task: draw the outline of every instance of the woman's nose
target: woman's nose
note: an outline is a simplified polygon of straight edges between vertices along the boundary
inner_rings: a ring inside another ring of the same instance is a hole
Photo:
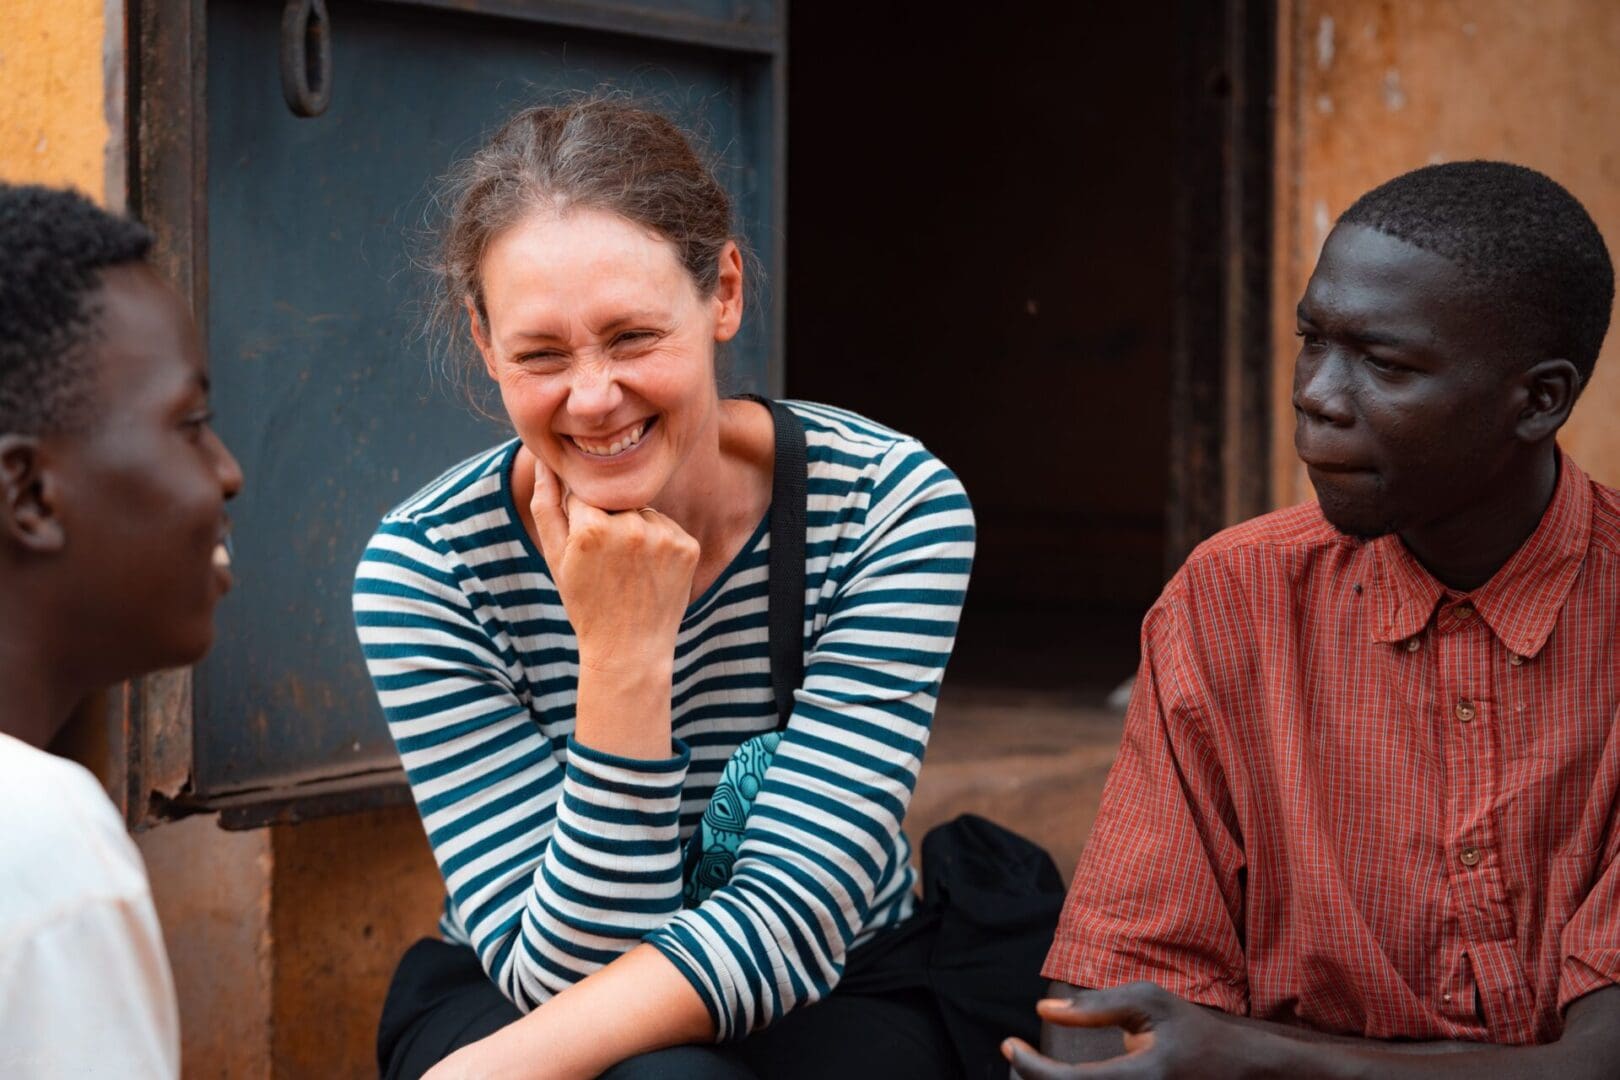
[[[622,398],[622,393],[608,363],[586,361],[575,365],[573,369],[567,405],[568,411],[577,416],[586,417],[607,415],[617,408]]]

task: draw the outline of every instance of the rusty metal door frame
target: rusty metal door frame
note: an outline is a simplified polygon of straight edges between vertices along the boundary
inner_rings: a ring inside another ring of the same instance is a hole
[[[1182,0],[1179,6],[1177,123],[1178,185],[1176,204],[1175,310],[1171,357],[1171,471],[1167,512],[1166,574],[1172,573],[1197,543],[1224,527],[1271,509],[1272,244],[1278,6],[1276,0]]]
[[[128,0],[126,32],[128,210],[156,234],[152,261],[190,303],[206,345],[208,328],[207,43],[207,0]],[[409,801],[401,770],[299,784],[278,790],[219,797],[200,796],[193,787],[194,711],[190,669],[155,674],[114,687],[90,706],[105,715],[107,774],[125,779],[119,794],[128,823],[137,828],[195,813],[218,811],[225,827],[244,828]],[[757,5],[737,0],[731,18],[595,0],[377,0],[384,3],[504,18],[707,48],[769,60],[774,185],[768,195],[774,222],[785,215],[786,1],[776,0],[764,22],[749,16]],[[782,393],[782,320],[777,318],[769,340],[768,383],[772,393]],[[781,295],[786,268],[780,237],[765,273]]]

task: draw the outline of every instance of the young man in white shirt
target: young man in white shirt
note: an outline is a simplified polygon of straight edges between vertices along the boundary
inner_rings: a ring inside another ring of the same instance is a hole
[[[224,505],[242,486],[238,465],[209,427],[207,363],[186,305],[145,260],[153,239],[145,229],[67,191],[0,184],[0,1076],[11,1078],[80,1076],[173,1077],[179,1073],[178,1021],[169,969],[143,866],[111,802],[88,771],[42,750],[87,693],[142,673],[195,662],[211,643],[213,606],[230,586]]]

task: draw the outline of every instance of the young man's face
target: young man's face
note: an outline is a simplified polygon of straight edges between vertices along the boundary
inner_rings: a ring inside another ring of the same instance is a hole
[[[1439,256],[1364,226],[1340,225],[1330,235],[1298,309],[1301,342],[1293,383],[1297,450],[1306,465],[1326,520],[1347,534],[1370,537],[1429,526],[1485,498],[1515,452],[1513,372],[1540,358],[1514,358],[1506,328],[1472,296],[1461,268]]]
[[[95,373],[89,420],[77,433],[54,437],[61,487],[59,506],[66,538],[63,565],[76,586],[63,590],[62,607],[82,630],[85,664],[99,666],[98,676],[115,678],[197,660],[212,642],[214,606],[230,585],[229,572],[215,564],[214,553],[227,531],[224,503],[242,487],[238,464],[208,425],[207,367],[192,320],[178,296],[145,264],[106,269],[88,359]]]

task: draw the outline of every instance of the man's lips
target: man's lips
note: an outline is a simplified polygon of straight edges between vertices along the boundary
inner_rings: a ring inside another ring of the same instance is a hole
[[[1308,470],[1329,474],[1344,474],[1367,473],[1375,471],[1372,467],[1347,462],[1316,460],[1301,458]]]
[[[212,552],[211,559],[212,568],[223,589],[228,591],[234,583],[234,576],[232,572],[232,550],[233,546],[229,531],[223,531]]]
[[[1373,466],[1359,459],[1352,448],[1334,445],[1330,441],[1296,436],[1295,445],[1296,453],[1306,468],[1314,472],[1333,474],[1359,473],[1376,471]]]

